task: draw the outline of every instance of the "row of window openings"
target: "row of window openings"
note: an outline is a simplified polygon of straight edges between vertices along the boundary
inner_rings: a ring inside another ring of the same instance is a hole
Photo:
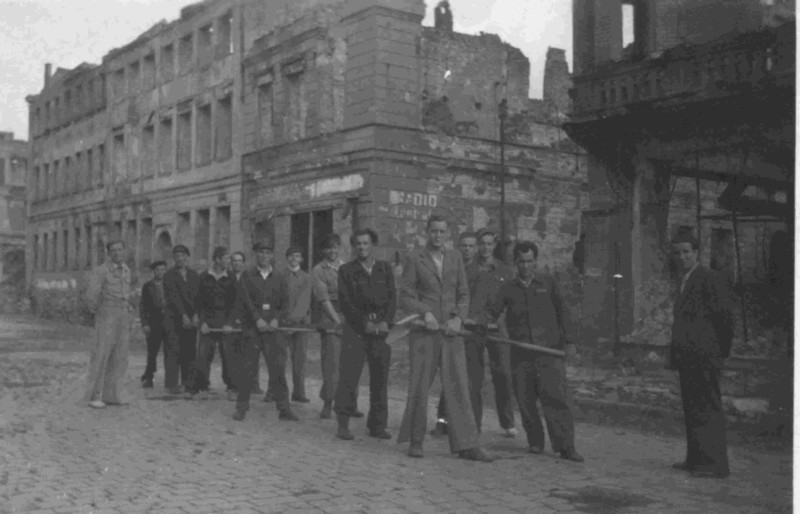
[[[35,132],[47,127],[53,122],[58,122],[64,117],[69,117],[74,113],[80,113],[86,108],[96,105],[99,99],[98,92],[101,92],[105,86],[105,82],[101,77],[78,85],[72,90],[67,90],[64,94],[64,104],[62,113],[61,100],[60,96],[44,103],[44,121],[41,117],[41,108],[37,107],[34,112],[33,128]],[[42,120],[44,123],[44,128],[42,125]]]
[[[232,112],[231,97],[227,96],[217,102],[216,123],[212,123],[212,110],[210,104],[196,107],[194,147],[192,137],[192,110],[178,111],[176,133],[173,137],[173,122],[171,117],[162,118],[158,125],[158,135],[154,124],[145,126],[141,132],[140,163],[143,177],[153,177],[157,166],[160,174],[170,174],[177,167],[177,171],[186,171],[192,168],[192,155],[197,166],[207,165],[214,159],[221,162],[229,159],[232,154]],[[100,145],[96,154],[98,161],[96,167],[92,150],[87,150],[85,160],[81,151],[73,158],[65,157],[62,169],[58,160],[51,165],[45,164],[41,171],[38,166],[34,169],[36,200],[89,190],[93,184],[103,186],[104,154],[104,145]],[[128,155],[124,132],[118,131],[112,135],[112,173],[117,181],[127,176]],[[98,177],[94,177],[94,169],[98,169]],[[178,142],[177,146],[172,143],[175,138]]]
[[[168,260],[171,256],[172,240],[168,232],[163,232],[154,240],[152,218],[143,218],[141,222],[139,241],[136,242],[137,220],[112,223],[112,232],[104,237],[97,228],[90,225],[63,230],[34,235],[34,269],[38,271],[63,271],[88,269],[105,261],[105,243],[114,240],[124,240],[128,251],[127,262],[131,267],[137,265],[147,268],[154,259]],[[216,207],[214,227],[211,226],[211,209],[197,209],[193,238],[191,224],[191,212],[178,213],[177,235],[176,244],[183,244],[191,247],[190,252],[196,259],[196,263],[205,265],[213,245],[229,247],[230,241],[230,206]],[[135,255],[138,248],[139,256]]]
[[[159,57],[159,68],[162,81],[167,82],[175,77],[176,56],[178,75],[183,74],[192,68],[196,59],[202,64],[209,62],[214,58],[220,58],[233,53],[232,24],[232,17],[230,12],[217,20],[216,29],[214,24],[210,23],[197,30],[197,51],[195,55],[194,33],[189,33],[177,41],[177,54],[175,50],[176,42],[161,47]],[[112,73],[111,94],[114,99],[140,89],[149,90],[156,86],[156,55],[155,52],[146,55],[141,61],[136,61]]]
[[[113,73],[111,86],[113,98],[141,89],[146,90],[154,88],[156,83],[156,57],[154,52],[130,64],[127,68],[127,81],[126,77],[126,68],[121,68]],[[197,56],[201,64],[212,60],[212,49],[216,49],[216,57],[220,58],[233,53],[232,24],[232,15],[228,13],[217,20],[215,32],[213,23],[203,26],[197,32],[198,49]],[[95,81],[89,81],[85,98],[83,85],[78,85],[74,90],[67,90],[64,95],[64,115],[71,116],[73,108],[77,112],[81,112],[85,99],[89,105],[96,94]],[[191,69],[194,59],[194,33],[189,33],[178,41],[178,73],[182,74]],[[173,42],[160,48],[160,68],[162,80],[166,82],[175,78],[175,47]],[[45,103],[45,125],[49,125],[52,120],[59,120],[61,113],[60,97]],[[34,121],[36,128],[40,128],[41,110],[37,107]],[[105,83],[98,79],[101,91]],[[216,34],[216,45],[214,40]]]

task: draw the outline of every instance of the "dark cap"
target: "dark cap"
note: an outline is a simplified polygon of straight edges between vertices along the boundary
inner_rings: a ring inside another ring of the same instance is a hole
[[[269,242],[262,240],[255,242],[252,248],[255,252],[266,249],[266,250],[273,251],[272,245]]]
[[[497,234],[493,229],[489,228],[483,228],[479,230],[478,229],[477,235],[478,239],[482,239],[485,235],[489,235],[494,236],[496,240],[497,238]]]
[[[302,248],[298,246],[290,246],[287,250],[285,254],[286,257],[294,253],[298,253],[302,256],[304,252]]]
[[[163,260],[158,260],[151,263],[150,268],[151,270],[155,270],[158,266],[167,266],[167,262]]]
[[[184,253],[188,256],[190,256],[190,253],[188,249],[185,245],[180,244],[175,246],[174,246],[172,250],[173,255],[178,253],[180,252]]]
[[[321,246],[321,250],[325,250],[331,248],[335,246],[341,246],[341,239],[339,235],[335,233],[331,233],[324,237]]]

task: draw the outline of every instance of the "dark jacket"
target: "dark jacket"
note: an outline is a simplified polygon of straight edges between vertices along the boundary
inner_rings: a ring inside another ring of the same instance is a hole
[[[385,322],[391,325],[394,319],[397,305],[396,298],[396,291],[392,266],[388,262],[376,260],[372,269],[372,273],[368,274],[364,268],[356,259],[343,265],[339,268],[338,281],[338,290],[339,306],[347,324],[358,334],[364,336],[367,320],[376,323]]]
[[[186,279],[183,278],[178,270],[173,267],[165,273],[164,280],[164,284],[167,307],[166,311],[167,317],[179,322],[184,314],[191,319],[195,313],[196,303],[199,286],[199,277],[197,273],[191,269],[187,269],[186,274]]]
[[[164,297],[160,299],[157,291],[157,287],[154,280],[149,280],[143,285],[142,290],[139,309],[140,319],[142,326],[146,326],[151,327],[155,325],[163,323],[165,314],[166,304],[166,292],[162,281],[162,289],[164,292]]]
[[[251,269],[243,272],[237,286],[237,299],[235,311],[232,315],[232,319],[239,319],[245,328],[254,329],[259,318],[269,322],[276,318],[280,318],[285,310],[287,301],[284,297],[284,290],[281,279],[274,269],[265,280],[257,269]]]
[[[674,316],[670,349],[670,368],[675,369],[700,368],[722,368],[723,360],[730,355],[733,335],[733,322],[732,307],[729,292],[720,275],[699,265],[689,276],[682,292],[678,290],[673,312]]]
[[[528,288],[518,279],[506,282],[500,288],[497,296],[489,305],[484,316],[479,313],[476,321],[482,324],[493,321],[504,311],[506,312],[506,324],[509,335],[512,339],[522,342],[528,342],[541,346],[560,349],[567,344],[565,324],[567,320],[563,297],[556,281],[551,276],[536,274]]]
[[[479,316],[484,314],[490,303],[496,298],[499,293],[501,286],[514,280],[514,270],[510,267],[497,260],[493,260],[490,266],[484,270],[475,261],[466,267],[466,271],[470,292],[470,297],[469,318],[474,320]]]
[[[229,273],[217,279],[206,270],[199,276],[199,286],[196,304],[196,310],[200,323],[206,323],[211,328],[220,328],[225,325],[233,325],[235,321],[237,293],[236,286],[236,281]]]

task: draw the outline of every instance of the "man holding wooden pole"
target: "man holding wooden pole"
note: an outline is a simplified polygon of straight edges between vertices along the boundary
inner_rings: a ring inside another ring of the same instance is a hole
[[[495,320],[505,311],[507,329],[512,340],[532,343],[550,349],[565,349],[568,354],[574,353],[574,345],[568,343],[565,330],[566,312],[559,287],[552,277],[536,272],[538,249],[534,243],[520,242],[515,245],[513,253],[518,275],[516,279],[502,285],[496,298],[490,303],[485,315],[479,315],[475,322],[484,325]],[[541,401],[553,450],[564,459],[582,463],[583,457],[576,452],[574,445],[574,424],[571,409],[571,396],[567,388],[565,363],[563,357],[554,352],[542,352],[524,348],[520,345],[511,345],[512,380],[520,413],[527,436],[530,453],[539,454],[544,451],[544,431],[536,404],[537,400]]]

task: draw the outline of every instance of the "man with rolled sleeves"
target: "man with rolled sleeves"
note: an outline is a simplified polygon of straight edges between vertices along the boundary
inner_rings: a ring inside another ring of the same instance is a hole
[[[164,287],[166,298],[166,306],[165,327],[167,335],[165,349],[165,386],[170,394],[181,394],[180,384],[187,388],[191,383],[196,353],[196,332],[198,319],[195,308],[199,283],[199,275],[188,267],[189,251],[186,246],[179,244],[173,248],[174,267],[166,272],[164,278]]]
[[[340,268],[343,263],[339,259],[339,251],[341,240],[338,234],[330,234],[323,238],[321,249],[325,258],[311,270],[315,307],[312,311],[318,327],[330,330],[340,329],[342,324],[342,318],[338,294],[338,277]],[[339,359],[341,348],[341,337],[337,334],[325,332],[321,335],[320,357],[322,376],[322,384],[319,395],[324,404],[320,414],[320,418],[330,420],[339,376]]]
[[[520,242],[514,246],[513,253],[518,273],[517,278],[502,285],[497,296],[491,303],[485,313],[478,316],[477,322],[483,324],[495,320],[505,311],[509,336],[515,340],[557,349],[564,349],[569,354],[574,354],[574,346],[567,341],[565,326],[566,312],[557,282],[551,277],[536,271],[538,248],[534,243]],[[571,396],[567,387],[565,362],[563,358],[539,353],[518,347],[511,347],[512,377],[518,405],[526,434],[530,453],[541,454],[544,450],[544,431],[536,404],[537,400],[541,401],[553,450],[564,459],[580,463],[584,459],[575,451],[573,417],[571,411]]]
[[[673,242],[673,247],[682,269],[682,279],[675,302],[670,351],[670,369],[678,370],[685,422],[687,446],[685,461],[672,465],[677,469],[690,472],[693,478],[726,478],[730,472],[727,451],[725,414],[722,405],[719,379],[724,360],[730,355],[733,335],[733,311],[728,290],[722,277],[700,265],[698,241],[691,234],[680,237]]]
[[[273,251],[270,244],[262,241],[255,244],[253,249],[256,254],[256,268],[242,272],[238,285],[236,318],[241,320],[243,333],[233,348],[233,360],[236,364],[234,373],[237,379],[237,403],[233,419],[239,421],[243,420],[249,407],[249,399],[254,383],[260,354],[264,354],[268,366],[269,384],[281,420],[298,421],[297,416],[292,412],[289,402],[285,371],[287,355],[286,339],[277,336],[275,329],[279,327],[279,319],[287,303],[281,279],[272,268]]]
[[[424,319],[426,331],[413,332],[409,337],[410,364],[408,397],[398,442],[410,442],[408,456],[418,458],[423,457],[423,442],[426,430],[429,387],[439,367],[442,373],[441,382],[444,391],[450,450],[461,458],[486,462],[494,460],[479,447],[477,428],[471,406],[463,340],[457,335],[468,312],[469,294],[467,280],[462,258],[457,251],[445,248],[444,242],[448,227],[445,218],[435,215],[428,218],[426,230],[428,237],[426,247],[409,253],[404,263],[399,298],[405,311],[418,314]]]
[[[90,359],[86,391],[84,399],[90,407],[99,409],[111,405],[123,405],[129,403],[120,396],[123,386],[129,358],[130,321],[132,309],[130,304],[131,288],[131,271],[125,263],[126,249],[123,241],[110,241],[106,247],[109,260],[92,270],[89,280],[86,296],[88,307],[95,315],[95,337]]]
[[[370,407],[367,419],[367,426],[370,437],[389,440],[392,436],[387,432],[388,406],[387,391],[391,349],[385,340],[396,311],[396,294],[393,270],[390,263],[374,259],[371,248],[378,242],[378,235],[371,229],[357,229],[350,239],[356,258],[340,267],[338,279],[338,298],[345,321],[341,354],[339,362],[339,381],[336,394],[335,410],[338,423],[337,438],[350,441],[354,438],[349,429],[349,420],[356,411],[357,390],[365,358],[369,368]]]

